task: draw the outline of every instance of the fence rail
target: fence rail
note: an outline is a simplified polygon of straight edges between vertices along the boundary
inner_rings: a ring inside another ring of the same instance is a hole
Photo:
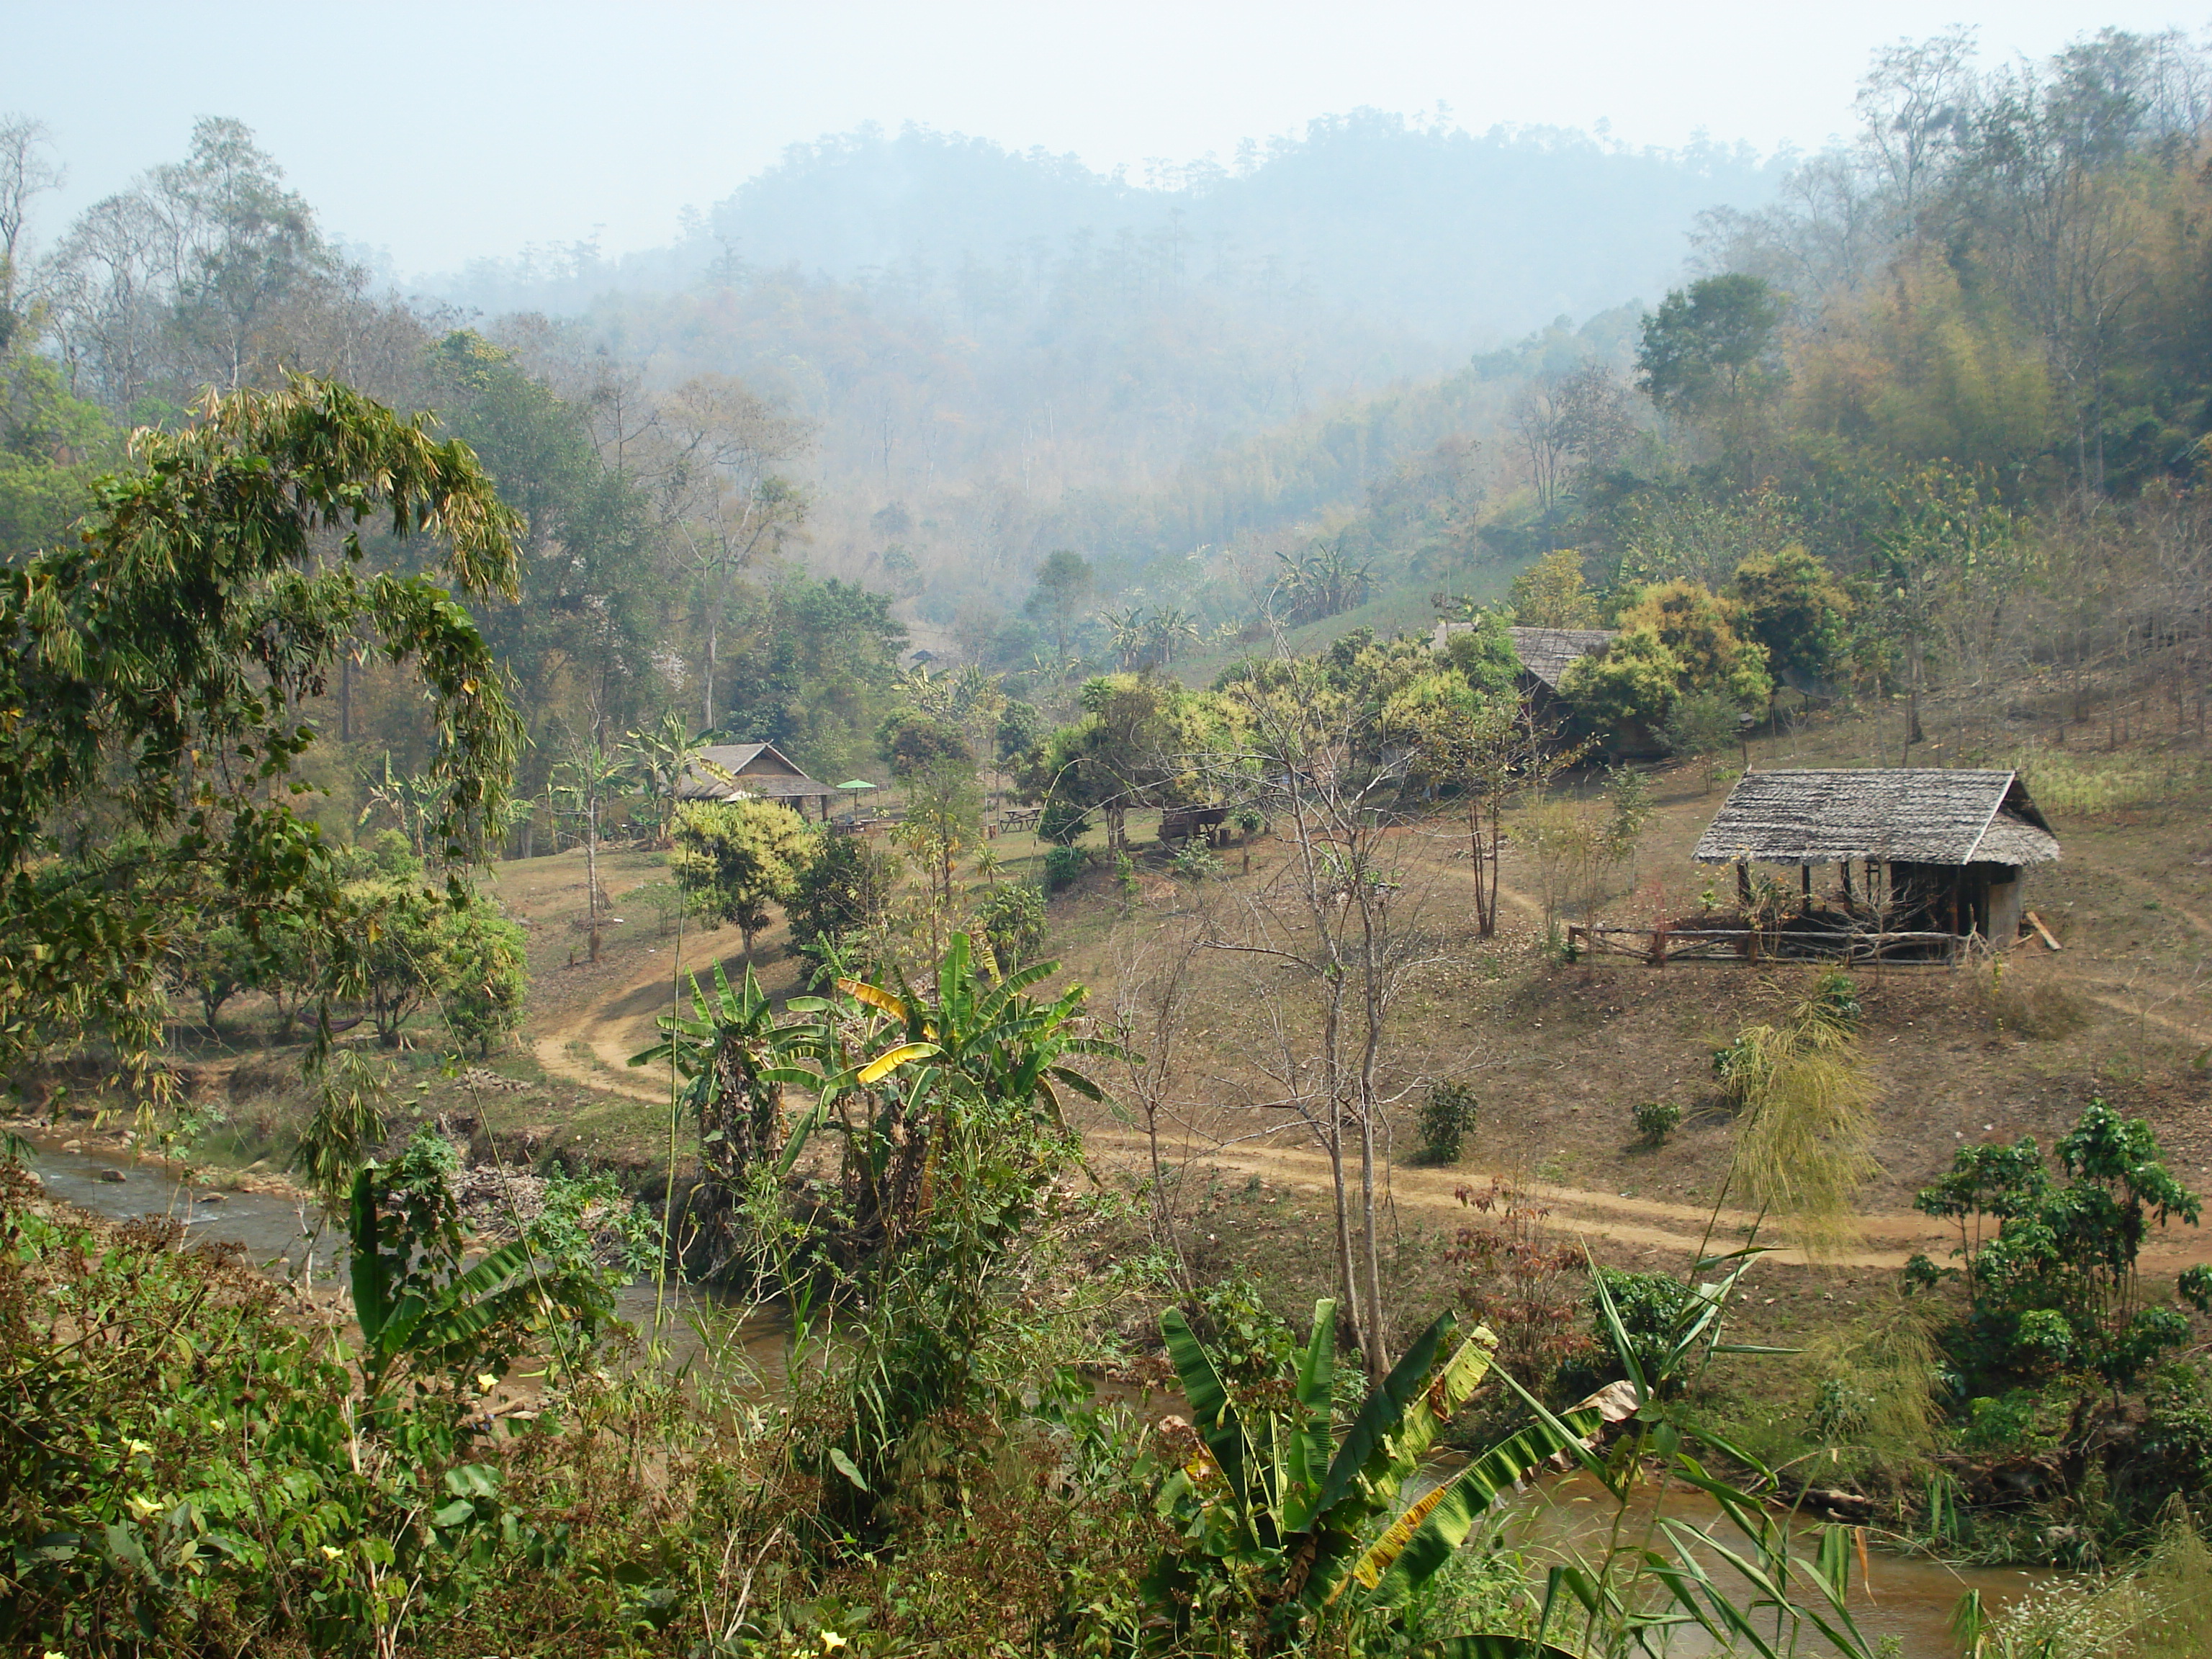
[[[1660,968],[1671,962],[1791,959],[1876,960],[1908,948],[1942,947],[1942,960],[1954,960],[1967,937],[1944,932],[1919,931],[1823,933],[1753,927],[1679,928],[1570,925],[1566,932],[1570,945],[1596,954],[1618,954]]]

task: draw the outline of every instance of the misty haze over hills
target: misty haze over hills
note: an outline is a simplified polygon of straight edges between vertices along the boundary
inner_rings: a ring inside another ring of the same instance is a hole
[[[1144,183],[1093,171],[1072,157],[1009,151],[988,140],[910,128],[894,135],[873,126],[801,145],[688,225],[688,235],[668,247],[605,260],[591,245],[536,247],[514,261],[483,263],[427,284],[445,297],[493,313],[523,307],[574,313],[607,291],[663,291],[742,267],[853,283],[883,300],[987,336],[1034,321],[1091,273],[1128,284],[1188,283],[1273,314],[1344,314],[1451,349],[1513,337],[1551,321],[1656,294],[1678,276],[1695,215],[1714,206],[1754,208],[1769,197],[1788,166],[1739,145],[1699,144],[1680,151],[1633,149],[1570,130],[1464,131],[1444,122],[1365,110],[1314,121],[1304,138],[1244,145],[1232,163],[1154,164]]]
[[[1570,130],[1463,131],[1444,121],[1364,110],[1313,122],[1303,138],[1243,146],[1231,163],[1155,164],[1141,183],[1062,157],[927,130],[866,128],[795,147],[658,249],[607,258],[592,244],[538,247],[428,284],[538,362],[595,356],[665,388],[701,372],[737,376],[808,423],[816,439],[805,471],[820,485],[807,563],[882,585],[891,543],[931,573],[915,620],[938,623],[1024,575],[1049,546],[1080,546],[1120,571],[1253,536],[1308,535],[1411,465],[1472,501],[1504,483],[1511,445],[1454,436],[1494,431],[1523,377],[1590,359],[1625,366],[1641,307],[1680,281],[1698,216],[1717,207],[1753,211],[1770,201],[1789,164],[1738,145],[1636,150]],[[1447,441],[1461,445],[1442,472],[1419,459]],[[1472,368],[1469,354],[1530,343]]]

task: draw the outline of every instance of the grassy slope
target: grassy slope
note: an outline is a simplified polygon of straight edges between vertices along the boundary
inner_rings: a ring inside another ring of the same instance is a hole
[[[2212,1037],[2202,969],[2212,936],[2212,778],[2193,732],[2101,754],[2106,732],[2075,727],[2062,755],[2050,724],[1937,705],[1917,763],[1991,763],[2015,757],[2041,732],[2040,765],[2060,794],[2094,798],[2097,775],[2118,772],[2142,799],[2087,814],[2050,804],[2067,860],[2033,875],[2030,902],[2064,941],[2063,954],[2026,945],[2010,954],[1996,1006],[1987,970],[1922,969],[1864,976],[1866,1066],[1879,1091],[1868,1239],[1839,1266],[1763,1266],[1753,1324],[1785,1339],[1831,1325],[1862,1297],[1883,1295],[1905,1251],[1945,1245],[1909,1200],[1964,1141],[2033,1133],[2047,1146],[2095,1092],[2153,1121],[2176,1173],[2197,1188],[2212,1188],[2212,1080],[2191,1062]],[[1452,1294],[1442,1246],[1467,1218],[1454,1191],[1501,1174],[1543,1194],[1554,1231],[1626,1266],[1677,1267],[1694,1248],[1726,1164],[1730,1128],[1710,1088],[1710,1053],[1747,1023],[1771,1017],[1802,984],[1802,970],[1549,963],[1537,949],[1536,872],[1509,850],[1506,927],[1499,939],[1476,939],[1454,837],[1407,836],[1406,866],[1427,886],[1437,960],[1411,990],[1396,1029],[1391,1080],[1411,1090],[1439,1077],[1471,1081],[1484,1109],[1459,1167],[1424,1170],[1401,1148],[1392,1171],[1398,1214],[1393,1277],[1411,1318]],[[668,1005],[677,942],[623,896],[662,871],[655,854],[624,852],[601,859],[615,913],[598,964],[586,960],[580,853],[499,866],[489,887],[529,927],[532,988],[527,1040],[503,1055],[449,1073],[428,1049],[405,1055],[402,1097],[416,1112],[476,1127],[488,1152],[611,1164],[651,1186],[668,1137],[665,1083],[623,1066]],[[1207,1274],[1247,1267],[1291,1308],[1329,1288],[1325,1169],[1293,1133],[1255,1136],[1279,1121],[1251,1103],[1270,1091],[1253,1060],[1274,1034],[1273,1010],[1296,1031],[1302,1013],[1237,957],[1206,957],[1173,1089],[1193,1265]],[[1105,1012],[1131,950],[1178,927],[1197,901],[1234,907],[1267,881],[1282,848],[1261,839],[1249,876],[1232,848],[1226,876],[1200,896],[1141,860],[1135,896],[1124,899],[1103,871],[1053,903],[1051,948]],[[292,1056],[255,1050],[247,1006],[228,1045],[205,1047],[191,1061],[201,1094],[228,1107],[233,1160],[279,1162],[303,1109]],[[1620,920],[1690,910],[1712,876],[1686,855],[1723,793],[1685,767],[1654,773],[1657,806],[1628,887],[1624,873],[1605,908]],[[1884,708],[1751,743],[1753,765],[1894,763],[1900,714]],[[1638,1145],[1627,1115],[1638,1101],[1665,1097],[1683,1104],[1691,1121],[1662,1148]],[[1100,1114],[1087,1126],[1100,1171],[1136,1170],[1139,1152],[1126,1120]],[[1025,834],[996,842],[1006,879],[1035,878],[1042,849]],[[778,932],[763,942],[763,979],[780,995],[797,989]],[[734,932],[689,935],[684,967],[736,956]],[[2207,1251],[2203,1235],[2182,1229],[2154,1247],[2160,1271]]]

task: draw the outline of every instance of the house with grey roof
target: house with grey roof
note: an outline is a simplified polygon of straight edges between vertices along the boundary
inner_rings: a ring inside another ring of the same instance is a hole
[[[1520,687],[1522,696],[1540,707],[1559,700],[1561,680],[1570,665],[1580,658],[1603,650],[1613,636],[1613,630],[1600,629],[1565,629],[1511,626],[1508,630],[1522,667]],[[1470,631],[1476,624],[1464,622],[1438,621],[1432,637],[1432,648],[1441,653],[1453,634]]]
[[[2018,772],[2005,770],[1870,768],[1780,769],[1750,772],[1740,781],[1698,843],[1692,856],[1702,864],[1735,864],[1747,891],[1751,864],[1798,867],[1802,893],[1813,904],[1814,866],[1838,866],[1844,907],[1878,919],[1884,931],[1918,931],[1980,938],[2002,947],[2018,936],[2025,908],[2025,873],[2031,866],[2058,860],[2060,844]]]
[[[811,778],[769,743],[708,745],[696,752],[676,792],[681,800],[730,800],[765,798],[792,807],[805,817],[807,800],[816,801],[818,817],[827,820],[836,789]]]

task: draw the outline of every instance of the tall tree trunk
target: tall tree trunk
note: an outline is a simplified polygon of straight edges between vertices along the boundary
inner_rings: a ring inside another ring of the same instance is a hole
[[[595,789],[586,795],[587,915],[589,919],[589,959],[595,963],[599,961],[600,950],[599,889],[596,873],[598,802]]]

